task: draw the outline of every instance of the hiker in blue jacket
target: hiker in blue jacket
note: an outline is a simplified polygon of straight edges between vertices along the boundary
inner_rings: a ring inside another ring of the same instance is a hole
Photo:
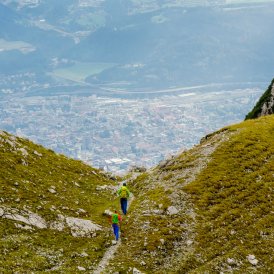
[[[124,215],[128,214],[127,213],[127,200],[130,195],[130,192],[127,187],[125,182],[124,182],[121,188],[118,190],[118,194],[120,198],[121,209]]]

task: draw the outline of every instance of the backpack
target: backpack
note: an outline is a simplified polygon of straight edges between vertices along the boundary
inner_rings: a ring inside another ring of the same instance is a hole
[[[127,198],[128,197],[127,188],[123,186],[124,187],[121,187],[120,197],[123,198]]]
[[[112,223],[114,224],[118,224],[119,220],[119,218],[118,214],[114,213],[112,216]]]

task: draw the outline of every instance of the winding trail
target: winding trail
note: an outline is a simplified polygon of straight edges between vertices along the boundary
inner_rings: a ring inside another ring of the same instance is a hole
[[[103,257],[99,263],[97,267],[98,268],[93,271],[93,274],[98,274],[105,273],[102,271],[104,271],[109,262],[113,257],[115,253],[121,244],[121,237],[116,244],[109,247],[105,253]],[[132,193],[128,201],[128,210],[131,204],[134,199],[134,197]]]

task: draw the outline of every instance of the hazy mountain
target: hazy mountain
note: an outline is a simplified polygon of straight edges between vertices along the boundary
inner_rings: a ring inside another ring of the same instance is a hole
[[[62,50],[73,45],[73,41],[70,39],[66,39],[51,29],[44,30],[39,28],[33,24],[28,16],[24,13],[15,9],[6,7],[5,5],[0,4],[0,11],[2,24],[0,30],[0,39],[2,40],[0,44],[1,49],[0,54],[1,69],[0,74],[12,74],[20,72],[32,72],[46,74],[51,69],[49,66],[52,58],[61,54]],[[25,50],[26,44],[33,48],[30,50]]]
[[[0,53],[1,73],[13,73],[19,68],[26,71],[38,69],[47,73],[52,71],[52,59],[57,58],[68,60],[69,67],[76,62],[105,63],[116,64],[101,71],[95,75],[91,73],[87,79],[88,83],[108,83],[120,81],[130,82],[128,87],[145,87],[164,86],[182,84],[184,85],[215,82],[264,81],[272,76],[272,67],[274,56],[272,49],[274,20],[273,15],[274,6],[269,2],[260,3],[244,1],[207,1],[114,1],[69,1],[4,1],[5,5],[0,5],[0,12],[6,16],[1,17],[2,23],[1,28],[1,38],[10,41],[22,41],[30,44],[36,49],[28,54],[16,53],[5,50]]]
[[[24,139],[17,138],[4,132],[0,132],[0,163],[1,197],[0,211],[1,223],[0,227],[1,245],[0,271],[4,273],[13,272],[41,272],[72,273],[93,272],[101,264],[99,273],[129,272],[134,273],[191,273],[215,272],[272,273],[272,245],[273,224],[271,190],[273,183],[274,162],[273,129],[273,115],[227,127],[205,137],[200,144],[166,161],[161,162],[158,166],[141,174],[136,178],[128,176],[128,185],[135,197],[127,215],[122,224],[122,240],[115,246],[111,246],[112,235],[108,219],[102,215],[106,209],[119,208],[119,202],[114,195],[116,185],[105,174],[78,161],[71,160],[34,144]]]

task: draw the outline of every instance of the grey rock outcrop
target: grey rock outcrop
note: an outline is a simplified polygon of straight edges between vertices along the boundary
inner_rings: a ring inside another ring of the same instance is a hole
[[[274,85],[273,83],[270,95],[267,101],[264,102],[262,106],[261,112],[259,116],[263,116],[273,114],[274,112]]]
[[[58,215],[58,219],[53,222],[48,222],[43,218],[37,214],[32,212],[28,210],[21,210],[13,208],[3,207],[3,205],[0,209],[0,217],[12,220],[16,222],[15,225],[18,228],[31,230],[36,228],[41,229],[51,229],[55,230],[62,231],[66,228],[69,228],[73,237],[96,237],[96,231],[102,230],[101,226],[94,223],[89,220],[71,217],[66,217],[60,214]]]
[[[32,226],[41,229],[47,228],[47,224],[45,220],[37,214],[27,210],[20,210],[13,208],[1,207],[0,210],[0,217],[7,219],[8,219],[21,222],[29,226]]]
[[[263,116],[274,114],[274,78],[268,88],[261,97],[251,112],[249,112],[245,119],[245,120],[250,119],[254,119]]]

